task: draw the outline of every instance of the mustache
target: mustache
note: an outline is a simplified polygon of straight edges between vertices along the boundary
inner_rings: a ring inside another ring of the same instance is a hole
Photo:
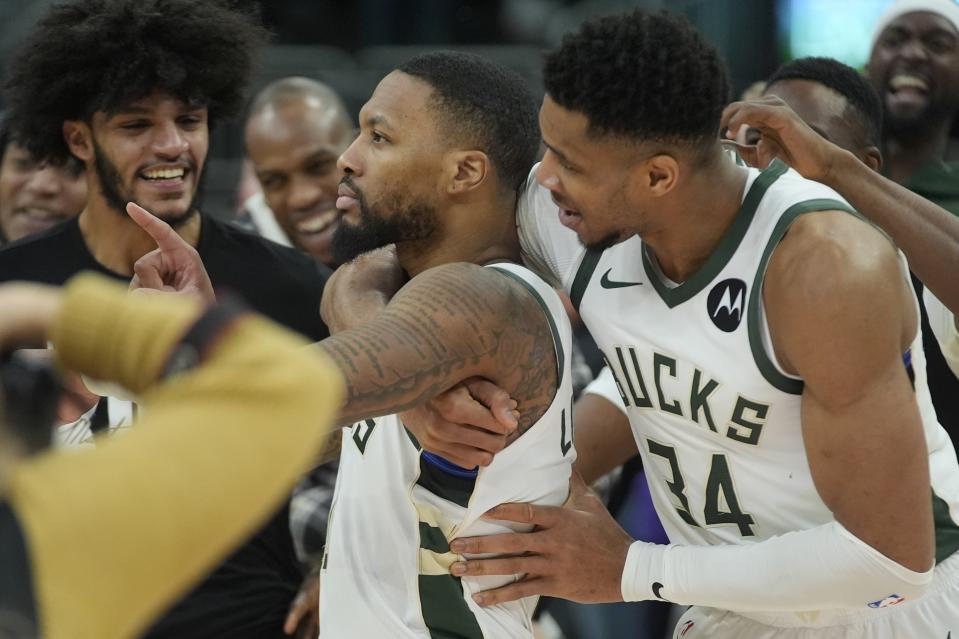
[[[357,197],[361,201],[363,201],[363,195],[362,191],[355,183],[351,175],[345,175],[340,180],[339,184],[347,186]]]

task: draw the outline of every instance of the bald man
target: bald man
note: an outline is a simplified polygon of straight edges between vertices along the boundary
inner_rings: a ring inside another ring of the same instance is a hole
[[[289,244],[312,255],[324,264],[335,266],[330,249],[330,240],[342,215],[335,208],[339,178],[335,162],[354,137],[354,126],[340,97],[328,86],[307,78],[291,77],[279,80],[267,86],[254,99],[245,129],[246,149],[262,189],[262,201],[253,200],[247,206],[256,221],[256,207],[264,205],[270,209],[283,235]]]

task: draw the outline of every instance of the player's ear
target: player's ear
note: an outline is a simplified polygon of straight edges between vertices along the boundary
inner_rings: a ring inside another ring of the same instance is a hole
[[[450,175],[451,179],[447,182],[447,190],[450,195],[462,194],[476,189],[486,181],[492,169],[487,155],[481,151],[471,150],[469,151],[458,151],[451,154],[449,158]]]
[[[675,186],[678,180],[680,172],[679,164],[674,156],[666,153],[659,153],[649,158],[642,163],[642,178],[645,182],[643,185],[649,193],[655,197],[660,197],[670,192]]]
[[[92,130],[88,123],[81,120],[68,120],[63,123],[62,132],[66,143],[71,153],[84,163],[93,160],[94,152],[92,134]]]

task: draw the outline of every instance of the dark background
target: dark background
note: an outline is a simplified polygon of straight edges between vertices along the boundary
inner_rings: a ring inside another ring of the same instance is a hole
[[[273,45],[264,52],[252,90],[257,90],[271,80],[290,75],[303,75],[325,81],[340,93],[355,116],[380,79],[401,62],[421,50],[442,47],[474,50],[514,69],[527,78],[535,92],[542,93],[540,70],[543,52],[556,46],[564,33],[574,30],[584,19],[637,7],[661,8],[687,16],[723,54],[729,67],[733,91],[736,95],[753,82],[768,76],[789,53],[789,45],[780,38],[786,16],[795,3],[818,2],[812,0],[329,0],[233,0],[236,4],[259,8],[263,20],[274,34]],[[208,166],[204,210],[219,217],[229,217],[235,209],[236,189],[243,154],[241,128],[237,122],[222,124],[214,133]],[[56,0],[0,0],[0,70],[35,22]]]

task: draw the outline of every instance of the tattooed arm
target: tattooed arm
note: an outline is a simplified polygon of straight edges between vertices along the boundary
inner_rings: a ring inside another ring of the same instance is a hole
[[[504,389],[517,401],[521,417],[516,437],[542,417],[551,402],[557,388],[556,357],[552,334],[543,309],[522,285],[496,270],[459,263],[440,266],[423,272],[406,284],[374,320],[318,343],[338,365],[347,383],[347,398],[338,420],[345,425],[369,417],[400,412],[439,394],[462,380],[476,376],[487,378]]]

